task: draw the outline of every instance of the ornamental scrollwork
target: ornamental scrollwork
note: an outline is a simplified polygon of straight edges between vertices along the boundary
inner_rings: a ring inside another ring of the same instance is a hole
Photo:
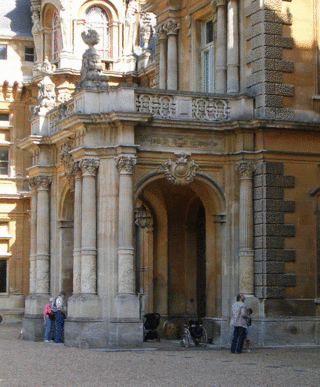
[[[242,161],[244,162],[240,162],[235,165],[236,170],[238,173],[240,177],[240,179],[251,179],[254,171],[255,170],[255,166],[252,162],[246,161]]]
[[[169,35],[175,35],[177,34],[179,29],[180,29],[180,23],[173,19],[169,19],[168,21],[163,24],[163,30]]]
[[[230,108],[228,102],[224,100],[214,100],[210,98],[194,98],[192,102],[192,114],[193,118],[200,120],[209,121],[225,121],[229,119],[230,112]]]
[[[133,169],[137,161],[135,156],[119,156],[115,158],[116,162],[116,165],[119,173],[122,174],[131,174],[133,173]]]
[[[196,164],[195,164],[194,160],[188,160],[189,156],[184,153],[179,153],[176,160],[169,159],[158,168],[158,172],[164,173],[165,177],[169,183],[176,185],[187,185],[194,181],[197,174],[201,172],[200,167]]]

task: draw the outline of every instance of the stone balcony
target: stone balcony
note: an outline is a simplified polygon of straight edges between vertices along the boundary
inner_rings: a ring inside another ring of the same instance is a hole
[[[73,99],[65,104],[61,104],[44,115],[40,114],[32,119],[31,130],[32,135],[50,136],[60,131],[59,121],[75,114],[83,114],[88,115],[103,114],[112,112],[133,113],[146,113],[151,114],[154,120],[177,120],[182,121],[212,123],[221,123],[236,120],[251,120],[254,116],[254,98],[244,95],[231,96],[229,95],[219,95],[178,91],[136,88],[129,85],[122,85],[102,91],[96,91],[84,90],[76,94]]]

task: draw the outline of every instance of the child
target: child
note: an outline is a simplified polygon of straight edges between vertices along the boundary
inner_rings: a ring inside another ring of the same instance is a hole
[[[44,331],[45,329],[44,336],[44,341],[45,343],[49,343],[53,338],[54,330],[54,320],[53,320],[49,317],[49,313],[51,313],[51,305],[54,300],[54,298],[50,298],[49,303],[46,304],[44,310]]]
[[[247,325],[247,327],[245,331],[245,340],[246,344],[247,352],[250,352],[250,348],[249,332],[249,328],[251,325],[251,317],[249,317],[246,321]],[[251,308],[247,309],[247,314],[250,316],[253,312]]]

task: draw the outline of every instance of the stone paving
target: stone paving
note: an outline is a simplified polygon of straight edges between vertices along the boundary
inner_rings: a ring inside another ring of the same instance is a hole
[[[144,343],[143,349],[121,351],[68,348],[61,344],[49,344],[19,340],[21,324],[7,325],[0,324],[0,387],[12,386],[16,387],[59,386],[67,387],[80,386],[105,386],[160,387],[164,386],[185,387],[207,386],[214,387],[230,387],[234,386],[265,387],[283,386],[288,387],[320,386],[320,348],[253,349],[250,353],[232,354],[227,349],[199,348],[181,348],[178,342],[161,341],[160,343],[152,342]]]

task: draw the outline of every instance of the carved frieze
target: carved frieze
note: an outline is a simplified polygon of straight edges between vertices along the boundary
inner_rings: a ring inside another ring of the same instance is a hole
[[[133,173],[133,169],[137,161],[135,156],[119,156],[115,158],[116,162],[116,165],[118,170],[120,174],[131,174]]]
[[[179,153],[176,160],[169,159],[159,167],[157,171],[164,173],[165,177],[169,183],[176,185],[185,185],[189,184],[194,180],[196,176],[201,170],[199,166],[195,164],[194,160],[188,160],[189,156],[184,153]]]
[[[175,148],[182,148],[210,153],[211,152],[223,151],[224,144],[223,139],[218,137],[214,138],[202,137],[204,138],[194,138],[194,136],[182,135],[184,136],[171,136],[167,134],[160,135],[155,135],[151,133],[145,134],[138,134],[136,138],[136,143],[143,149],[157,149],[162,148],[166,149]]]

